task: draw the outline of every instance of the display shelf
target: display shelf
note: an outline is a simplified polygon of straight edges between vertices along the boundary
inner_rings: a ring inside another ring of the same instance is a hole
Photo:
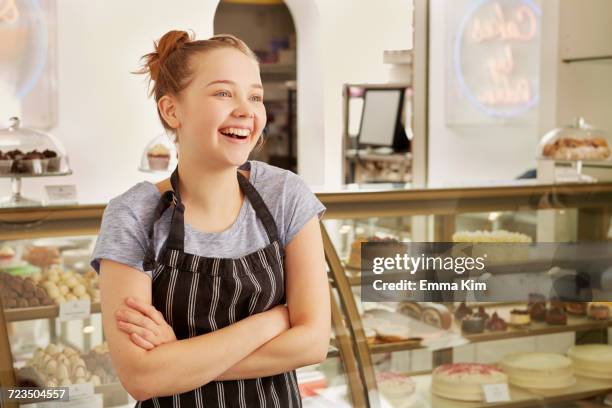
[[[44,306],[23,308],[9,309],[4,310],[5,317],[7,322],[27,321],[30,320],[42,319],[57,318],[59,315],[59,305],[51,305],[49,306]],[[101,305],[99,302],[91,303],[91,313],[101,313]]]
[[[599,380],[576,376],[576,383],[572,386],[552,391],[543,392],[521,388],[511,385],[509,386],[510,394],[510,401],[496,403],[474,402],[457,401],[440,397],[432,394],[430,390],[431,384],[431,375],[426,374],[411,377],[417,385],[417,391],[422,397],[425,406],[439,408],[470,408],[493,407],[516,408],[539,406],[556,406],[561,403],[575,401],[593,397],[604,394],[612,390],[612,381],[608,380]]]

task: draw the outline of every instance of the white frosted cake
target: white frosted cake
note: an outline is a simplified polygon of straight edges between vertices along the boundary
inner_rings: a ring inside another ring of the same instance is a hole
[[[529,352],[523,352],[521,353],[513,353],[505,356],[500,363],[501,368],[508,374],[509,382],[514,385],[525,388],[534,389],[557,389],[572,386],[575,382],[574,372],[571,359],[560,354],[551,353]]]
[[[612,379],[612,345],[600,344],[592,344],[590,345],[581,345],[571,347],[568,352],[568,356],[572,359],[576,375],[601,379]]]
[[[487,264],[497,264],[524,261],[529,259],[529,249],[527,244],[531,244],[533,240],[526,234],[504,230],[486,231],[476,230],[478,231],[460,231],[453,234],[452,239],[454,243],[489,244],[487,245],[474,248],[473,256],[478,257],[486,255]]]
[[[467,401],[484,401],[484,395],[482,386],[488,384],[494,384],[507,383],[508,379],[507,375],[497,367],[490,365],[474,363],[457,363],[441,365],[435,369],[432,376],[432,393],[440,397],[448,399]]]
[[[394,372],[381,372],[376,374],[377,386],[382,397],[388,401],[394,407],[399,405],[408,407],[416,401],[416,385],[410,377]]]

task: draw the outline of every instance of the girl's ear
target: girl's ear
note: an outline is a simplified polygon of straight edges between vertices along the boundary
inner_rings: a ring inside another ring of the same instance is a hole
[[[158,104],[158,110],[160,114],[164,120],[171,128],[176,129],[180,128],[180,118],[179,120],[177,101],[173,97],[168,95],[164,95],[159,99]]]

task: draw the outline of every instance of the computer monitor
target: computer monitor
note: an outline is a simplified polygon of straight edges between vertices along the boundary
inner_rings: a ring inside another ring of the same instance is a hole
[[[378,89],[374,88],[370,89],[366,88],[364,94],[364,103],[361,118],[360,130],[358,136],[358,147],[391,147],[395,151],[405,151],[408,147],[408,140],[401,124],[401,113],[404,98],[405,88],[392,88]]]

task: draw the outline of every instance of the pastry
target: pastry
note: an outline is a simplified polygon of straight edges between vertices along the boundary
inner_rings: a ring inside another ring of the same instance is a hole
[[[593,378],[612,380],[612,345],[602,344],[592,344],[588,345],[579,345],[571,347],[568,352],[568,356],[572,359],[576,376],[577,375]]]
[[[518,326],[529,325],[530,323],[530,315],[528,310],[518,309],[513,309],[510,314],[510,323],[513,325]]]
[[[508,377],[503,371],[494,366],[490,365],[474,363],[458,363],[441,365],[434,370],[432,376],[432,393],[440,397],[448,399],[466,401],[484,401],[483,385],[490,384],[502,384],[508,382]]]
[[[378,338],[385,342],[395,342],[404,341],[409,339],[411,334],[409,328],[404,326],[390,323],[388,323],[375,328]]]
[[[447,307],[441,304],[430,302],[428,302],[423,304],[421,319],[424,323],[446,330],[450,329],[452,322],[452,317]]]
[[[608,304],[599,304],[596,302],[589,304],[588,313],[589,318],[597,320],[608,320],[610,316],[610,312]]]
[[[423,311],[419,303],[415,302],[403,302],[398,305],[397,312],[398,312],[414,319],[421,320]]]
[[[461,328],[464,333],[468,334],[483,333],[485,325],[485,320],[479,316],[474,315],[472,316],[468,316],[463,319],[461,323]]]
[[[545,304],[546,302],[546,298],[543,294],[537,293],[530,293],[528,296],[528,306],[532,306],[531,305],[540,303]]]
[[[552,307],[547,310],[545,320],[547,324],[556,325],[567,325],[567,316],[563,307]]]
[[[13,159],[9,156],[7,154],[3,153],[0,150],[0,175],[4,175],[12,173],[11,172],[12,167],[13,163]]]
[[[54,247],[40,246],[33,246],[25,249],[22,259],[26,261],[31,264],[42,268],[46,268],[52,265],[61,263],[61,257],[58,248]]]
[[[7,245],[3,245],[0,249],[0,266],[3,266],[11,264],[14,260],[15,256],[15,251],[11,247]]]
[[[543,156],[549,158],[557,160],[606,160],[610,158],[611,152],[607,142],[603,137],[592,137],[582,138],[565,137],[557,139],[553,142],[545,144],[542,151]]]
[[[398,240],[394,238],[390,237],[383,237],[373,236],[367,237],[360,235],[352,242],[348,260],[346,265],[351,268],[356,269],[361,269],[361,244],[368,242],[398,242]]]
[[[2,298],[3,305],[6,309],[33,307],[50,305],[53,303],[47,292],[32,279],[19,276],[13,276],[6,273],[0,273],[0,298]]]
[[[455,309],[454,315],[456,319],[460,321],[461,320],[467,316],[471,315],[473,313],[472,309],[467,306],[465,302],[462,302],[456,310]]]
[[[376,374],[377,388],[384,398],[387,399],[391,406],[411,406],[416,400],[416,385],[412,379],[408,376],[393,372],[380,372]]]
[[[485,231],[478,230],[476,231],[460,231],[453,234],[452,238],[453,242],[482,243],[532,243],[532,238],[525,234],[503,230]]]
[[[47,167],[47,172],[57,172],[60,170],[61,158],[56,152],[47,149],[42,152],[43,156],[48,160]]]
[[[376,341],[376,334],[377,336],[376,330],[372,329],[374,328],[364,327],[364,334],[366,338],[367,343],[370,344],[374,344]]]
[[[531,320],[538,321],[545,321],[546,317],[546,307],[545,303],[539,303],[539,302],[533,304],[529,306],[529,313]]]
[[[529,352],[507,354],[501,361],[500,366],[508,375],[510,383],[517,386],[532,389],[560,389],[568,387],[575,383],[572,362],[569,358],[559,354],[551,353]]]
[[[481,317],[484,321],[488,320],[490,316],[486,312],[484,307],[483,306],[479,306],[478,311],[473,315],[476,316]]]
[[[569,314],[579,316],[585,316],[587,312],[587,303],[585,302],[565,302],[564,304],[566,312]]]
[[[147,157],[150,170],[157,170],[164,171],[168,170],[170,159],[170,149],[162,144],[156,144],[149,149],[147,153]]]
[[[506,321],[498,316],[496,312],[494,312],[492,316],[486,323],[486,328],[491,331],[503,331],[507,330],[507,325]]]

